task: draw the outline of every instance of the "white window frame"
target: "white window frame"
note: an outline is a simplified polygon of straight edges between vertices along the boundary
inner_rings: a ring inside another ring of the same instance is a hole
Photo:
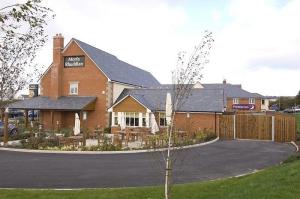
[[[249,98],[249,104],[255,104],[255,98]]]
[[[233,98],[233,104],[239,104],[239,98]]]
[[[140,124],[140,120],[139,113],[137,112],[125,112],[125,123],[126,127],[139,127]],[[130,119],[129,120],[128,125],[126,119],[127,117],[130,118],[134,118],[134,123],[133,125],[130,125]],[[139,124],[136,124],[136,120],[135,119],[138,118],[138,122]],[[129,116],[132,114],[133,114],[133,117]]]
[[[119,112],[112,112],[112,126],[118,126],[120,124],[119,121]]]
[[[79,88],[78,84],[80,83],[76,82],[70,82],[69,87],[69,95],[78,95],[78,86]],[[73,90],[74,88],[76,92],[71,91]]]
[[[147,113],[141,113],[141,119],[140,126],[143,127],[147,127]],[[145,120],[145,123],[143,123],[143,120]],[[145,124],[145,125],[144,126],[144,124]]]
[[[159,126],[166,127],[167,125],[166,118],[166,114],[163,112],[159,112]],[[164,119],[164,123],[163,121],[164,124],[161,124],[161,119]]]

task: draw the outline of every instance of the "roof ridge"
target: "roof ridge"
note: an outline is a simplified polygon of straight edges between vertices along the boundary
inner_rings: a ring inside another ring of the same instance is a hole
[[[114,57],[119,60],[116,56],[105,51],[96,47],[89,44],[78,39],[74,38],[70,39],[73,40],[78,41],[86,45],[88,45],[88,46],[100,51],[106,53],[106,54],[111,56]]]
[[[75,38],[72,38],[72,41],[76,42],[81,49],[87,54],[101,71],[112,81],[122,82],[128,84],[146,87],[154,85],[160,85],[159,81],[148,71],[128,63],[125,61],[118,59],[118,57],[91,45]]]
[[[131,67],[133,67],[146,72],[152,75],[149,71],[142,69],[127,62],[119,59],[117,56],[107,52],[103,50],[89,44],[78,39],[74,38],[71,39],[75,39],[73,40],[78,41],[95,49],[105,53],[110,56],[114,57],[115,58],[119,61],[124,63],[130,66]]]

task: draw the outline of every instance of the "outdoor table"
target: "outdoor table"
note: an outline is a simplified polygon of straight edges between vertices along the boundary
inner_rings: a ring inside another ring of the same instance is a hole
[[[133,138],[134,141],[138,140],[138,138],[142,133],[139,131],[130,131],[129,134],[130,137]]]
[[[121,140],[124,140],[126,136],[126,132],[124,130],[120,130],[115,132],[117,133],[117,134],[121,136]]]
[[[73,145],[77,144],[77,142],[79,146],[79,143],[83,143],[83,136],[81,135],[77,136],[71,136],[67,138],[72,141]]]

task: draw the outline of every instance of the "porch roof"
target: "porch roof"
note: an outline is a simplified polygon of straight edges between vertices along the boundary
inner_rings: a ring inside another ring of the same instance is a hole
[[[96,97],[92,96],[63,96],[56,99],[44,96],[39,96],[33,98],[15,102],[8,105],[7,106],[8,108],[13,109],[34,110],[63,110],[67,111],[78,110],[94,110],[94,102],[96,101]]]

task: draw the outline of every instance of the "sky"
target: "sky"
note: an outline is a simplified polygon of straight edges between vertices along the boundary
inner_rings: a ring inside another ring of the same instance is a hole
[[[190,51],[201,41],[204,31],[208,30],[212,32],[215,41],[211,50],[210,61],[204,68],[201,83],[221,83],[224,79],[233,84],[242,84],[243,88],[251,92],[255,92],[265,95],[295,96],[300,89],[300,28],[299,24],[300,14],[300,1],[294,0],[253,0],[249,1],[233,0],[214,0],[210,1],[204,0],[153,0],[149,1],[121,0],[116,1],[90,0],[45,0],[44,4],[52,9],[56,15],[55,19],[51,20],[46,29],[49,39],[45,46],[38,53],[37,62],[40,67],[48,68],[52,60],[52,37],[57,33],[62,33],[65,38],[65,45],[73,37],[90,44],[114,55],[120,59],[150,72],[162,83],[171,83],[171,71],[175,68],[178,52],[183,51]]]

